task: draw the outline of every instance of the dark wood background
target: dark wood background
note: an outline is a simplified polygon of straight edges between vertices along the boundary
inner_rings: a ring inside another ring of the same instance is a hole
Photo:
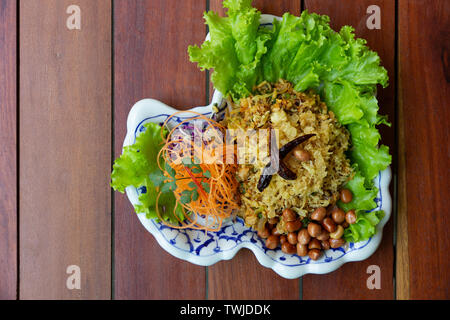
[[[186,49],[189,44],[202,43],[207,31],[202,19],[203,11],[212,9],[223,13],[220,0],[0,0],[0,299],[393,299],[449,299],[450,240],[447,230],[450,220],[445,205],[449,198],[449,88],[450,74],[448,57],[450,2],[445,0],[428,1],[422,0],[255,0],[254,4],[265,13],[279,15],[287,11],[296,14],[306,10],[329,15],[335,30],[348,23],[355,27],[357,36],[367,39],[369,46],[378,52],[390,75],[390,87],[379,91],[381,113],[388,114],[393,125],[382,129],[383,143],[390,146],[393,157],[391,193],[395,203],[393,214],[384,231],[382,243],[376,253],[365,261],[350,263],[327,275],[308,275],[296,280],[286,280],[260,265],[249,250],[241,250],[232,260],[220,262],[210,267],[201,267],[176,259],[164,251],[141,225],[126,197],[109,189],[109,178],[112,161],[119,156],[126,130],[126,118],[131,107],[138,100],[152,97],[181,109],[208,103],[212,90],[208,75],[189,62]],[[68,30],[66,8],[74,3],[81,8],[81,30]],[[67,290],[68,265],[81,266],[81,290]],[[366,28],[367,8],[375,4],[381,9],[381,30]],[[369,265],[379,265],[381,272],[381,289],[368,289],[366,284]]]

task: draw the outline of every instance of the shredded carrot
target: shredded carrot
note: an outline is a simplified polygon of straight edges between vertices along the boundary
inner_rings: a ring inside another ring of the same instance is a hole
[[[185,124],[198,120],[202,121],[202,131],[193,133],[200,134],[209,130],[214,130],[220,136],[225,137],[225,127],[213,120],[199,113],[188,111],[180,111],[169,117],[163,125],[163,129],[173,117],[188,113],[193,114],[191,117],[187,117],[170,130],[165,138],[162,130],[163,139],[165,143],[158,156],[158,165],[168,179],[173,179],[168,171],[161,164],[159,159],[163,159],[175,172],[176,188],[174,192],[177,202],[174,210],[181,205],[185,221],[173,213],[180,223],[176,225],[170,224],[161,218],[157,202],[156,210],[161,222],[173,228],[182,229],[189,228],[210,231],[220,231],[224,219],[234,216],[235,210],[239,208],[239,202],[238,183],[236,179],[236,172],[237,168],[236,161],[230,164],[225,161],[226,155],[234,150],[234,146],[227,146],[223,139],[211,141],[197,140],[188,135],[184,137],[174,136],[175,131]],[[196,196],[187,201],[182,201],[183,192],[195,192]],[[160,193],[157,198],[159,200]]]

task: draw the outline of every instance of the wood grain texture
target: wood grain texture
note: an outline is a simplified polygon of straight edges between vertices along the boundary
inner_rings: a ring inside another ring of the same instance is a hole
[[[0,0],[0,147],[0,217],[0,300],[11,299],[16,299],[17,295],[17,162],[16,153],[17,143],[16,128],[17,123],[16,118],[17,84],[16,75],[17,71],[16,48],[17,35],[16,18],[17,1],[5,0]]]
[[[232,260],[228,261],[223,261],[208,268],[208,298],[215,299],[299,299],[300,294],[299,279],[289,280],[280,277],[270,269],[265,268],[258,263],[253,253],[248,250],[240,250]],[[297,0],[293,1],[289,0],[278,1],[264,0],[257,0],[252,4],[256,7],[263,13],[281,15],[285,12],[290,12],[297,15],[301,12],[301,2]],[[210,9],[223,14],[222,1],[218,0],[210,0]]]
[[[406,186],[406,195],[407,208],[401,208],[407,215],[410,294],[410,299],[449,299],[450,275],[450,260],[448,255],[450,244],[447,227],[450,223],[450,217],[447,213],[448,200],[450,197],[449,150],[449,115],[448,106],[450,99],[450,70],[448,61],[450,38],[448,31],[450,27],[449,17],[450,2],[445,0],[429,1],[411,1],[399,0],[399,71],[401,120],[404,138],[401,142],[404,153],[404,162],[399,170],[403,173]]]
[[[253,0],[252,6],[257,8],[264,14],[281,15],[286,12],[290,12],[297,15],[301,12],[301,1],[295,0],[281,0],[277,1],[259,0]],[[217,12],[222,16],[225,14],[226,9],[224,9],[222,4],[223,0],[210,0],[210,10]]]
[[[206,8],[206,1],[191,0],[177,1],[175,6],[172,1],[160,0],[130,1],[125,0],[116,0],[114,6],[115,62],[114,100],[115,110],[115,157],[121,154],[123,140],[126,133],[126,119],[129,111],[135,102],[144,98],[154,98],[174,107],[187,108],[204,104],[206,95],[206,81],[205,74],[199,71],[193,63],[189,62],[187,48],[189,44],[200,43],[206,35],[206,29],[202,21],[202,14]],[[125,195],[115,193],[115,299],[204,299],[206,294],[205,289],[205,267],[200,267],[178,259],[165,252],[147,230],[141,225],[133,209]]]
[[[395,276],[396,294],[395,298],[398,300],[410,300],[410,283],[408,237],[408,215],[407,195],[406,172],[406,165],[405,136],[405,124],[403,120],[404,118],[404,112],[400,98],[400,104],[398,108],[398,163],[398,201],[397,205],[396,254],[396,263]],[[398,92],[401,92],[401,83],[399,83]]]
[[[20,4],[20,240],[20,299],[109,299],[111,295],[111,195],[109,187],[109,170],[111,158],[111,2],[107,0],[77,0],[76,4],[81,8],[81,30],[69,30],[66,26],[66,21],[69,16],[66,12],[68,6],[75,3],[71,0],[22,0]],[[69,265],[78,265],[81,270],[81,289],[67,290],[66,281],[69,276],[66,271]]]
[[[377,51],[381,58],[382,64],[388,71],[390,79],[390,84],[388,88],[379,90],[378,97],[381,114],[387,114],[391,123],[395,124],[395,23],[395,0],[367,0],[355,1],[345,0],[341,1],[327,0],[305,0],[305,9],[314,12],[330,16],[332,29],[338,30],[344,25],[352,25],[355,29],[356,36],[367,39],[368,45],[371,49]],[[383,233],[383,239],[377,251],[367,260],[346,264],[336,271],[325,275],[306,275],[303,280],[303,299],[390,299],[394,298],[393,268],[394,264],[393,231],[394,211],[390,220],[384,228]],[[396,159],[395,126],[390,127],[380,127],[382,136],[382,143],[388,145],[394,161],[391,167],[395,176]],[[365,10],[371,5],[378,5],[381,10],[381,29],[369,30],[366,26],[368,15]],[[381,289],[368,289],[366,284],[367,278],[371,275],[366,273],[369,265],[379,265],[381,272]],[[391,183],[390,194],[394,195],[393,183]]]

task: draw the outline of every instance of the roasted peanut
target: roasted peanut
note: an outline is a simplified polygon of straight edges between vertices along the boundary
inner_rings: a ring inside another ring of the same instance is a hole
[[[303,256],[302,257],[307,255],[308,254],[308,250],[307,246],[299,243],[298,242],[296,247],[297,251],[297,255],[299,256]]]
[[[290,232],[289,234],[288,232],[287,238],[288,242],[294,245],[296,245],[298,241],[298,236],[296,232]]]
[[[327,217],[322,221],[322,225],[326,231],[330,232],[331,233],[335,231],[336,229],[336,225],[332,218]]]
[[[328,240],[330,236],[329,237],[329,232],[325,231],[327,230],[322,229],[322,231],[318,236],[317,234],[316,238],[321,241]]]
[[[309,152],[301,148],[298,148],[298,147],[294,149],[293,154],[298,160],[303,162],[308,161],[311,159],[311,156]]]
[[[279,243],[279,238],[278,236],[270,235],[266,240],[265,244],[268,249],[276,249]]]
[[[326,209],[324,207],[320,207],[316,209],[315,209],[311,215],[311,219],[316,221],[320,222],[325,218],[326,214]]]
[[[303,245],[307,245],[310,241],[311,237],[306,228],[302,229],[298,232],[298,243],[302,244]]]
[[[282,214],[284,221],[289,222],[289,221],[293,221],[297,219],[297,215],[292,209],[288,208],[287,208],[283,210]]]
[[[332,212],[332,218],[336,224],[340,224],[345,221],[345,213],[342,209],[338,208]]]
[[[268,237],[270,234],[269,228],[265,227],[263,229],[257,232],[258,236],[264,239]]]
[[[288,242],[284,242],[281,246],[281,250],[285,253],[290,254],[295,254],[297,251],[296,246],[293,245]]]
[[[320,225],[312,222],[310,222],[307,229],[310,236],[312,237],[316,237],[321,233],[322,229]]]
[[[308,249],[321,249],[321,245],[320,241],[316,239],[312,239],[309,244],[308,247]]]
[[[342,189],[340,194],[340,198],[343,203],[348,203],[352,201],[352,198],[353,196],[350,190],[346,189]]]
[[[309,257],[313,260],[318,260],[320,258],[321,252],[319,249],[310,249],[308,253]]]
[[[296,220],[287,222],[285,226],[287,231],[289,232],[293,232],[297,231],[302,227],[302,223],[300,219],[298,219]]]
[[[325,240],[321,241],[321,246],[323,250],[327,250],[330,249],[330,244],[328,240]]]
[[[270,218],[268,219],[268,223],[272,225],[276,225],[279,221],[279,219],[276,215],[276,217]]]
[[[346,222],[350,223],[348,224],[352,224],[356,223],[356,221],[357,219],[355,210],[351,210],[347,212],[345,218]]]
[[[330,239],[329,241],[331,249],[332,248],[338,248],[344,245],[345,244],[345,240],[342,238],[338,239]]]

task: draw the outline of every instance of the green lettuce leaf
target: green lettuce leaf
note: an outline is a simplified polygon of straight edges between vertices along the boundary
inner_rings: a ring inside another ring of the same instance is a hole
[[[261,13],[255,8],[251,8],[251,0],[229,0],[223,2],[224,7],[228,8],[228,14],[231,26],[231,31],[235,44],[234,43],[237,58],[240,64],[245,65],[251,63],[255,56],[257,49],[257,45],[256,41]]]
[[[377,146],[372,146],[366,143],[354,143],[350,152],[350,158],[353,162],[358,164],[360,168],[362,174],[366,179],[366,185],[370,185],[373,179],[391,163],[392,159],[391,155],[389,153],[389,149],[386,145],[382,145],[378,148]]]
[[[338,202],[338,206],[346,212],[353,209],[361,210],[366,211],[376,208],[376,204],[374,200],[377,196],[378,190],[376,187],[365,187],[365,179],[358,170],[357,166],[355,168],[356,172],[354,178],[346,184],[345,188],[350,190],[353,194],[352,201],[349,203]]]
[[[321,96],[329,107],[335,114],[340,123],[346,125],[354,122],[358,122],[364,116],[364,112],[361,107],[361,102],[359,94],[348,81],[340,81],[336,80],[333,82],[325,81],[322,89],[321,90]]]
[[[189,46],[188,50],[191,62],[197,62],[200,68],[205,69],[214,69],[211,75],[211,79],[217,89],[225,94],[230,91],[237,79],[236,76],[239,64],[236,52],[234,48],[235,41],[232,34],[230,19],[221,17],[217,14],[211,11],[204,14],[204,18],[209,27],[211,40],[204,43],[200,48],[197,46]]]
[[[363,212],[358,212],[357,219],[356,223],[352,224],[347,228],[345,230],[344,235],[344,239],[348,242],[357,242],[366,240],[373,236],[376,232],[376,226],[381,220],[384,216],[384,212],[380,210],[379,211]]]
[[[111,185],[115,190],[123,193],[126,187],[131,186],[144,189],[144,192],[139,195],[140,204],[135,206],[136,213],[145,213],[148,219],[154,218],[159,219],[156,210],[156,200],[159,193],[157,189],[161,184],[164,179],[164,175],[157,165],[157,156],[162,146],[161,127],[157,124],[153,123],[149,123],[145,125],[145,131],[140,133],[137,137],[135,144],[125,147],[121,156],[115,160],[111,177]],[[169,220],[174,223],[178,221],[173,214],[177,214],[181,219],[183,216],[180,205],[175,209],[176,199],[172,190],[167,190],[166,192],[162,192],[157,203],[163,220]]]
[[[201,47],[195,46],[189,46],[188,51],[191,62],[197,62],[200,69],[213,69],[211,79],[216,89],[226,95],[231,95],[236,101],[242,97],[250,94],[255,84],[261,77],[262,71],[261,66],[261,56],[267,52],[266,42],[271,39],[271,32],[264,28],[259,28],[260,12],[251,6],[251,0],[226,0],[223,5],[228,8],[227,17],[222,17],[211,11],[205,13],[204,18],[209,28],[211,39],[203,43]]]
[[[378,175],[379,171],[383,170],[391,163],[392,159],[391,155],[389,153],[389,149],[386,145],[377,146],[381,137],[375,126],[363,121],[364,122],[349,124],[347,127],[351,134],[352,143],[352,147],[350,151],[350,158],[352,162],[357,164],[362,174],[366,179],[366,185],[370,185],[373,179]]]
[[[365,187],[365,179],[358,170],[356,165],[356,173],[353,179],[348,182],[345,187],[351,191],[353,195],[352,201],[349,203],[338,202],[338,206],[345,211],[348,211],[356,208],[356,212],[357,218],[356,223],[352,224],[347,228],[345,230],[344,237],[346,241],[355,242],[366,240],[371,237],[376,233],[376,226],[384,216],[384,212],[374,210],[377,206],[374,200],[377,195],[379,190],[375,187]]]
[[[378,188],[372,186],[366,187],[366,180],[359,170],[357,166],[355,166],[356,173],[353,179],[348,182],[345,187],[351,191],[353,195],[352,201],[349,203],[338,202],[338,206],[345,211],[355,209],[357,217],[356,223],[352,224],[347,228],[345,230],[344,237],[347,242],[356,242],[366,240],[373,236],[376,232],[376,226],[384,216],[384,212],[380,210],[374,210],[377,206],[374,200],[379,192]]]
[[[289,14],[285,14],[281,22],[274,20],[274,37],[270,47],[267,53],[263,58],[264,79],[270,82],[276,82],[280,79],[287,79],[289,67],[294,59],[301,43],[305,38],[305,34],[302,21],[297,17]]]

